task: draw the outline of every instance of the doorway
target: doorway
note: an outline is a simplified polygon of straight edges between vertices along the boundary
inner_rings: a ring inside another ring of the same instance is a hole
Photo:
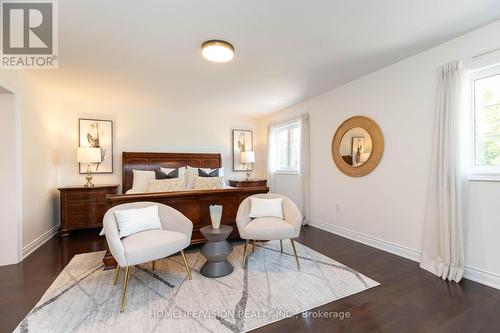
[[[21,183],[20,176],[21,172],[20,165],[20,119],[16,104],[16,95],[7,89],[0,86],[0,154],[1,158],[0,165],[0,177],[2,184],[0,190],[0,266],[5,265],[19,263],[22,259],[22,247],[20,191]]]

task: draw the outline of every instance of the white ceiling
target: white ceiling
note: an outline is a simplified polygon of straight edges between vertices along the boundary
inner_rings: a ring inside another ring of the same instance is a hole
[[[476,28],[500,17],[499,0],[272,0],[192,0],[144,1],[60,0],[59,4],[60,68],[56,70],[30,72],[38,79],[69,96],[104,103],[120,103],[182,111],[200,111],[260,114],[278,110],[328,90]],[[200,46],[203,41],[214,38],[227,40],[233,44],[236,50],[234,61],[227,63],[210,63],[200,56]]]

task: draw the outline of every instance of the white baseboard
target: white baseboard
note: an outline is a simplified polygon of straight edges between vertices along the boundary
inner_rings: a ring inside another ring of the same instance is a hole
[[[414,261],[419,262],[421,253],[422,252],[412,249],[390,242],[364,234],[350,230],[311,218],[309,225],[310,225],[346,238],[384,251],[409,259]]]
[[[23,260],[45,243],[55,235],[57,234],[60,225],[56,225],[34,240],[24,247],[23,246],[22,253],[22,258]]]
[[[496,289],[500,289],[500,275],[477,268],[466,265],[464,273],[464,278],[471,280],[475,282],[489,286]]]
[[[349,239],[390,253],[409,259],[416,262],[420,262],[421,251],[409,248],[371,236],[357,232],[312,218],[311,217],[309,225]],[[477,268],[465,265],[464,278],[492,287],[496,289],[500,289],[500,275]]]

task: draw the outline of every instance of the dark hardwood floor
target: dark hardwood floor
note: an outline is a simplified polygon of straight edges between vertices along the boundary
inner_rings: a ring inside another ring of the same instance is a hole
[[[466,280],[458,284],[446,282],[420,269],[417,263],[349,240],[312,227],[304,227],[299,240],[303,244],[348,266],[381,283],[380,286],[320,307],[310,311],[319,314],[318,310],[325,312],[350,312],[350,318],[346,319],[305,318],[301,316],[280,321],[257,330],[256,332],[445,332],[500,332],[500,291]],[[98,230],[77,231],[67,238],[53,238],[20,264],[0,267],[0,332],[11,332],[36,303],[64,267],[75,254],[105,249],[105,238],[97,236]]]

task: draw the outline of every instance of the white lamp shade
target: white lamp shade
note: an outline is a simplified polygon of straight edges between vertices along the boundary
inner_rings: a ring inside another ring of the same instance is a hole
[[[246,152],[241,152],[240,157],[241,164],[242,163],[255,163],[255,152],[253,151],[244,151]]]
[[[102,162],[101,152],[101,148],[81,147],[77,148],[77,162],[82,163],[98,163]]]

